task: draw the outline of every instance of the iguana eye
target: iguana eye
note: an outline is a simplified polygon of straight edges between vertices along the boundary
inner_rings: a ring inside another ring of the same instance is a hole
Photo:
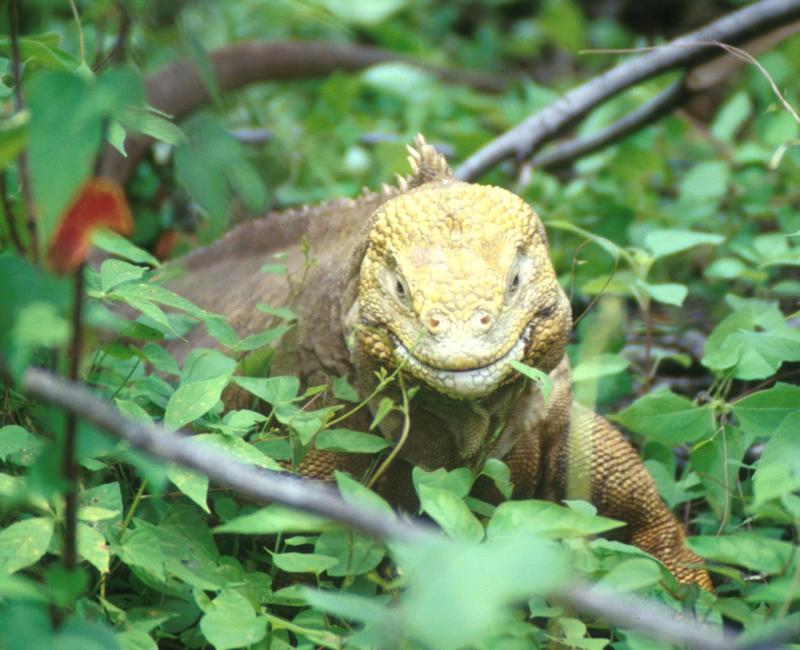
[[[520,283],[519,273],[517,270],[513,275],[509,282],[508,289],[509,294],[515,293],[519,287]]]
[[[384,281],[384,285],[390,294],[393,294],[394,298],[405,307],[410,306],[410,293],[407,284],[397,271],[387,269]]]

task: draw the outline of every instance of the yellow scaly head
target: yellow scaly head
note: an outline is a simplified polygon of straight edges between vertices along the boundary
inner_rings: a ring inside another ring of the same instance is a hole
[[[571,320],[568,302],[558,283],[550,260],[544,228],[536,213],[518,196],[501,188],[456,182],[442,157],[419,137],[410,158],[415,174],[407,182],[408,191],[388,200],[374,213],[366,252],[361,266],[358,297],[360,326],[356,335],[360,352],[393,368],[402,363],[406,373],[441,392],[457,398],[483,398],[518,376],[509,363],[517,359],[549,373],[563,356]]]

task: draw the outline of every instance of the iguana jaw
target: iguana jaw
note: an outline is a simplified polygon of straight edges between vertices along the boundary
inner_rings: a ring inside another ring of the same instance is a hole
[[[437,368],[429,365],[418,358],[402,344],[398,338],[390,334],[390,340],[392,344],[396,363],[404,368],[408,373],[424,382],[429,386],[451,397],[463,399],[479,399],[492,393],[512,375],[514,371],[510,361],[522,361],[525,356],[525,351],[530,339],[533,327],[531,322],[525,329],[514,345],[502,356],[489,364],[470,369],[456,371]]]

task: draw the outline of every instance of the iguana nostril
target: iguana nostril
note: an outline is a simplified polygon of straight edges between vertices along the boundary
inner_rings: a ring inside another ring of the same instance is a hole
[[[428,313],[425,319],[425,323],[429,333],[435,335],[442,334],[447,328],[447,323],[445,318],[438,312],[433,311]]]
[[[473,330],[477,333],[485,333],[494,325],[494,316],[489,312],[485,310],[479,309],[472,315],[472,324]]]

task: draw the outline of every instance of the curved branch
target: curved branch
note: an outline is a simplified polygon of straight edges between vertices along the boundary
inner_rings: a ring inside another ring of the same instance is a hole
[[[535,156],[531,162],[532,166],[544,169],[559,167],[598,150],[657,121],[682,104],[692,94],[682,77],[656,96],[641,106],[627,114],[611,125],[585,138],[567,141]]]
[[[537,148],[579,120],[597,105],[632,85],[673,69],[690,67],[715,55],[718,48],[709,42],[714,41],[736,44],[800,17],[800,0],[761,0],[761,1],[725,16],[700,29],[654,50],[624,62],[567,93],[563,97],[490,142],[466,160],[456,171],[458,179],[471,181],[501,161],[514,157],[521,160],[530,157]]]
[[[470,71],[454,70],[426,64],[393,52],[371,47],[316,41],[288,41],[253,41],[226,46],[209,54],[217,86],[222,91],[235,90],[252,83],[273,80],[301,79],[325,76],[336,70],[356,71],[378,63],[393,61],[403,61],[417,66],[448,82],[467,84],[487,92],[500,92],[507,84],[496,76]],[[190,60],[182,60],[171,64],[146,79],[145,83],[147,100],[152,106],[173,116],[177,122],[209,102],[212,96],[195,63]],[[139,161],[152,143],[152,138],[137,136],[126,138],[127,159],[112,147],[106,146],[102,154],[101,175],[110,177],[124,184]]]

